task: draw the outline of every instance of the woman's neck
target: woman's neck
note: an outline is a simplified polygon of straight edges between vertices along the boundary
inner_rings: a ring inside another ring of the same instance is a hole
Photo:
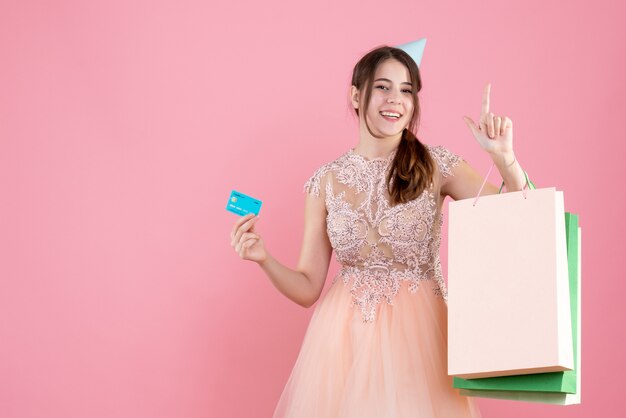
[[[362,138],[354,149],[354,152],[369,159],[382,158],[388,157],[398,146],[401,140],[401,135],[397,139],[387,138],[380,139],[376,138],[366,139]]]

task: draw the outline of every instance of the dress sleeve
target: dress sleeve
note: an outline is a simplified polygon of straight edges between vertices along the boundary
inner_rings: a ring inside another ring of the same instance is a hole
[[[439,169],[443,177],[448,177],[453,175],[452,169],[465,160],[460,156],[444,147],[440,145],[429,148],[432,154],[437,163]]]
[[[304,192],[311,195],[318,197],[325,197],[324,189],[325,179],[325,175],[328,170],[326,165],[317,169],[311,176],[304,184]]]

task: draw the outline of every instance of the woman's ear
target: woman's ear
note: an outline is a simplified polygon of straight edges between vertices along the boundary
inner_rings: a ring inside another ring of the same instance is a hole
[[[350,93],[352,105],[355,109],[358,109],[359,107],[359,93],[358,89],[354,86],[351,86],[351,90]]]

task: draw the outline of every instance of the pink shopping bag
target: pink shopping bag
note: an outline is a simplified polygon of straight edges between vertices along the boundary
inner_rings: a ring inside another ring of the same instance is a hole
[[[570,370],[574,367],[566,246],[563,193],[551,188],[484,196],[477,202],[473,198],[451,202],[449,206],[448,303],[448,374],[464,378],[493,377]]]

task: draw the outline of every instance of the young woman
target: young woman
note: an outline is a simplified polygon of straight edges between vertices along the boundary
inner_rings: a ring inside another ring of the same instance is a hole
[[[368,52],[355,66],[349,100],[359,119],[360,133],[358,144],[334,160],[321,166],[306,182],[305,227],[300,259],[295,270],[282,265],[268,253],[255,226],[256,217],[247,214],[236,222],[231,232],[231,244],[242,259],[257,262],[277,289],[296,303],[308,308],[319,300],[326,278],[333,249],[341,267],[328,291],[316,306],[294,367],[274,413],[274,417],[325,418],[479,417],[480,413],[472,399],[459,395],[447,373],[447,293],[441,271],[439,255],[442,204],[445,198],[462,199],[475,197],[484,179],[465,160],[441,146],[430,146],[419,141],[415,135],[420,113],[418,94],[422,86],[419,71],[412,58],[401,49],[384,46]],[[488,84],[484,92],[481,115],[478,127],[469,117],[464,119],[479,144],[491,157],[499,170],[508,191],[522,190],[525,177],[512,149],[512,121],[489,112],[489,88]],[[498,194],[498,186],[487,183],[482,194]]]

